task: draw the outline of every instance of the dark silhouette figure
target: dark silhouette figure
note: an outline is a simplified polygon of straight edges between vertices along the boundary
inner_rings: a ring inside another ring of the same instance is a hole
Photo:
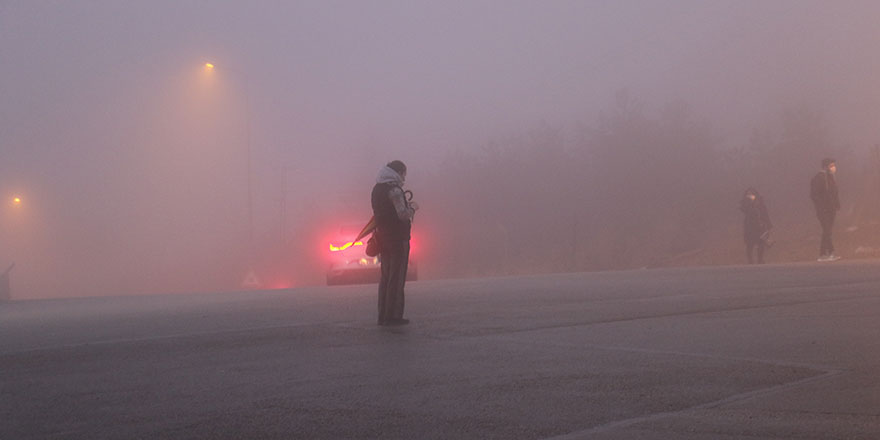
[[[406,176],[406,166],[402,161],[394,160],[381,169],[371,195],[371,202],[376,224],[375,236],[379,243],[381,267],[381,275],[378,291],[378,325],[408,325],[408,320],[403,318],[404,310],[404,289],[409,261],[411,223],[418,206],[415,202],[409,202],[402,187]]]
[[[811,179],[810,192],[822,230],[818,262],[836,261],[841,258],[834,254],[834,247],[832,241],[832,230],[836,215],[840,208],[837,183],[835,177],[837,170],[835,159],[827,158],[822,160],[822,170]]]
[[[753,258],[753,253],[756,248],[757,252],[757,264],[764,264],[764,252],[771,244],[769,237],[769,232],[772,226],[767,209],[762,196],[753,188],[748,188],[744,193],[740,205],[740,209],[744,214],[744,239],[746,247],[746,254],[748,263],[752,264],[755,262]]]

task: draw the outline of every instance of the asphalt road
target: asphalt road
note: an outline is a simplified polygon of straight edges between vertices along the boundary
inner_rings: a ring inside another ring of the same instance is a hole
[[[880,427],[880,262],[842,262],[838,263],[634,271],[470,280],[414,282],[408,285],[407,314],[413,324],[399,328],[376,327],[374,286],[349,286],[265,292],[30,301],[0,304],[0,439],[374,439],[879,439]]]

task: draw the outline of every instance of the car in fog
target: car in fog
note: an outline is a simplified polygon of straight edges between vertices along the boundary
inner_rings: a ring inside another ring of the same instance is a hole
[[[372,257],[366,255],[366,243],[369,236],[359,241],[353,241],[364,225],[357,224],[347,224],[338,228],[329,244],[330,260],[326,275],[327,285],[379,283],[381,275],[380,264],[381,255]],[[407,281],[417,280],[418,269],[411,249],[409,265],[407,273]]]

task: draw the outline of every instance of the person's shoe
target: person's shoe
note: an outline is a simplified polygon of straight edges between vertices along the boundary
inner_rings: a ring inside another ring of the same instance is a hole
[[[817,262],[826,262],[831,261],[830,259],[830,255],[820,255],[817,260]]]
[[[828,257],[827,261],[836,261],[841,259],[841,257],[837,255],[833,254],[830,254]]]
[[[402,319],[393,319],[386,321],[385,325],[390,326],[401,326],[409,324],[410,321],[407,319],[400,318]]]

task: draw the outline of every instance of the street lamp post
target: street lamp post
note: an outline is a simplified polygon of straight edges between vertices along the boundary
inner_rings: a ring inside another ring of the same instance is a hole
[[[15,265],[14,261],[6,270],[0,273],[0,302],[10,301],[12,297],[11,291],[10,274]],[[13,195],[10,201],[12,206],[15,210],[22,209],[22,198],[18,195]]]
[[[253,214],[252,187],[251,139],[251,116],[250,103],[249,80],[246,73],[232,68],[224,67],[224,69],[230,71],[238,73],[242,77],[244,82],[245,101],[246,150],[247,182],[247,200],[248,222],[248,240],[250,265],[252,264],[253,256],[253,243],[254,237]],[[208,61],[205,65],[205,70],[209,72],[213,71],[216,66]]]
[[[244,84],[245,104],[246,151],[247,181],[247,200],[248,222],[248,263],[249,267],[248,272],[243,283],[243,287],[259,287],[260,283],[253,269],[254,263],[254,235],[253,212],[252,187],[251,132],[250,86],[248,76],[245,72],[235,69],[224,67],[225,70],[235,72],[241,76]],[[210,72],[214,71],[215,67],[214,63],[206,62],[205,67],[206,72]]]

